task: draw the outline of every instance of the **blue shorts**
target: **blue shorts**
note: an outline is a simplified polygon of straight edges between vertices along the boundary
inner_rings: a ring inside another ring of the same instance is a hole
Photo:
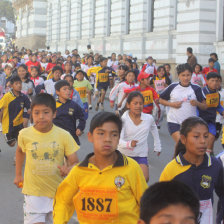
[[[208,123],[209,130],[209,134],[210,133],[215,136],[216,136],[216,124],[212,123]]]
[[[86,102],[82,104],[84,105],[83,106],[84,110],[83,111],[85,120],[89,119],[88,118],[88,103]],[[87,108],[87,113],[86,111]]]
[[[98,84],[97,88],[100,93],[102,89],[103,90],[106,92],[109,86],[109,84],[107,83],[103,84],[105,83],[101,83],[99,84]]]
[[[148,166],[148,161],[147,157],[129,157],[135,160],[138,164],[144,164]]]
[[[180,125],[176,123],[167,122],[169,123],[167,123],[168,125],[168,130],[170,134],[171,135],[176,132],[179,131],[180,131]]]

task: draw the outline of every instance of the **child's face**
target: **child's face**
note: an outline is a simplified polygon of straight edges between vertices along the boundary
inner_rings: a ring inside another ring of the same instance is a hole
[[[134,83],[135,79],[135,74],[133,72],[129,72],[126,76],[126,81],[129,83]]]
[[[81,67],[77,67],[76,66],[75,71],[81,70]]]
[[[37,78],[38,72],[35,68],[33,69],[31,69],[31,76],[35,78],[36,76]]]
[[[12,89],[17,92],[20,92],[22,89],[22,82],[21,81],[17,81],[12,84],[11,85]]]
[[[106,156],[110,156],[117,148],[117,146],[119,142],[119,133],[118,126],[113,122],[112,122],[108,121],[110,122],[106,122],[100,127],[98,127],[93,130],[93,133],[88,132],[88,139],[92,144],[93,142],[94,152],[97,155]]]
[[[57,81],[60,79],[61,75],[62,75],[60,70],[56,70],[53,74],[54,80]]]
[[[129,105],[127,102],[127,107],[131,113],[133,113],[135,115],[140,115],[142,113],[143,109],[144,103],[141,97],[139,96],[132,98],[131,102],[130,103]]]
[[[188,86],[191,80],[192,74],[190,71],[186,70],[182,72],[181,72],[178,77],[180,82],[182,86]]]
[[[209,66],[210,68],[214,68],[214,62],[209,62]]]
[[[147,78],[144,78],[146,79],[142,79],[140,82],[140,84],[145,85],[143,86],[148,86],[149,84],[149,80],[151,79]]]
[[[69,83],[70,87],[73,87],[73,83],[74,83],[73,79],[71,77],[68,77],[64,79]]]
[[[25,78],[27,72],[26,69],[22,68],[24,67],[19,67],[17,71],[18,72],[18,76],[22,79]]]
[[[10,76],[12,72],[12,68],[10,67],[8,67],[4,69],[5,74],[8,76]]]
[[[124,77],[125,75],[125,70],[121,69],[118,70],[118,75],[120,79]]]
[[[151,65],[153,64],[153,59],[148,59],[147,62],[150,66]]]
[[[195,72],[197,75],[200,71],[200,67],[201,66],[197,65],[195,67]]]
[[[102,68],[107,67],[107,60],[103,60],[105,61],[100,62],[101,67],[104,67]]]
[[[89,64],[92,64],[93,62],[92,56],[91,58],[90,56],[87,60],[88,65]]]
[[[218,89],[219,79],[217,78],[211,78],[208,80],[206,80],[206,82],[208,86],[209,89],[214,90]]]
[[[62,86],[58,92],[56,89],[56,94],[61,98],[65,100],[68,100],[70,98],[71,92],[70,86],[63,86],[63,88]]]
[[[82,81],[84,78],[83,74],[80,72],[76,74],[76,77],[78,81]]]
[[[47,59],[46,61],[46,58],[43,58],[42,61],[42,63],[46,63]]]
[[[195,157],[196,156],[203,156],[206,152],[208,144],[208,140],[209,133],[207,127],[204,125],[199,124],[192,128],[193,129],[189,132],[188,132],[187,136],[185,136],[181,135],[181,140],[182,144],[184,144],[186,149],[186,153]]]
[[[49,107],[45,105],[37,105],[33,107],[32,112],[32,116],[35,129],[36,129],[41,132],[46,132],[50,130],[52,126],[53,123],[52,122],[55,117],[56,117],[56,113],[53,113],[52,109]]]
[[[65,70],[67,71],[71,71],[72,68],[70,64],[68,62],[65,66]]]
[[[37,58],[36,55],[34,56],[32,56],[32,61],[35,62],[36,62]]]
[[[154,216],[153,216],[148,224],[168,224],[166,223],[173,224],[196,224],[196,218],[195,216],[189,207],[181,204],[176,204],[178,205],[171,205],[165,208],[160,211]],[[141,221],[139,221],[138,224],[146,224],[145,222]]]
[[[165,74],[165,70],[164,69],[160,69],[158,72],[158,76],[159,78],[163,78]]]

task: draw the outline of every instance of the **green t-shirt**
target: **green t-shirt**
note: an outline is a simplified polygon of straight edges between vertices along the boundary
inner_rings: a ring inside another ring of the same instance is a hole
[[[83,80],[81,81],[75,80],[73,86],[79,93],[81,99],[83,103],[86,103],[87,101],[87,89],[90,90],[94,89],[92,87],[92,86],[88,80]]]

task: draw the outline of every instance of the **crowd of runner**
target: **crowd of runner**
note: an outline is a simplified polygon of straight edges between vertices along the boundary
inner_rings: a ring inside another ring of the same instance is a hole
[[[71,52],[66,50],[64,56],[60,52],[21,50],[1,52],[0,65],[0,118],[2,131],[9,146],[17,146],[15,158],[16,173],[14,183],[21,188],[24,195],[24,223],[54,223],[59,224],[68,223],[75,210],[80,223],[137,223],[141,224],[172,223],[199,223],[204,224],[213,223],[213,192],[215,191],[219,199],[216,217],[216,223],[224,223],[224,177],[223,172],[224,154],[214,155],[213,149],[215,140],[219,139],[224,121],[224,92],[217,53],[211,53],[208,59],[208,66],[203,68],[197,61],[191,48],[187,49],[188,59],[186,63],[177,65],[176,71],[171,75],[171,64],[158,65],[155,59],[150,55],[142,65],[132,54],[117,55],[113,52],[109,58],[94,52],[87,45],[88,51],[82,58],[76,48]],[[154,151],[159,156],[162,151],[159,130],[166,113],[168,131],[176,144],[174,159],[166,165],[160,177],[160,182],[147,189],[147,183],[149,179],[148,146],[147,139],[151,132],[154,144]],[[91,122],[87,138],[93,145],[93,153],[86,156],[84,161],[79,162],[76,152],[81,147],[79,138],[84,132],[89,111],[94,109],[96,113]],[[111,112],[104,112],[104,100],[109,97]],[[170,197],[157,190],[170,192]],[[25,170],[23,176],[22,168],[25,161]],[[222,145],[224,148],[224,137],[222,137]],[[189,198],[180,196],[185,193]]]

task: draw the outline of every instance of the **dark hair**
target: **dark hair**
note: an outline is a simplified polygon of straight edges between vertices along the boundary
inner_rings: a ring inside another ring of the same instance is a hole
[[[55,89],[56,91],[60,91],[61,88],[65,86],[69,86],[70,87],[69,83],[65,80],[60,80],[56,82],[55,85]]]
[[[163,65],[164,67],[167,66],[171,69],[171,68],[170,64],[167,63]]]
[[[91,45],[89,43],[87,46],[88,49],[91,49]]]
[[[82,74],[85,78],[85,72],[83,70],[79,70],[77,71],[76,72],[76,76],[78,73],[82,73]]]
[[[22,82],[22,81],[18,75],[13,75],[12,77],[11,75],[10,82],[11,85],[15,83],[16,82]]]
[[[182,122],[180,130],[180,135],[187,137],[188,133],[191,132],[192,129],[198,125],[204,125],[208,130],[208,126],[207,124],[203,119],[199,117],[194,116],[186,119]],[[184,153],[186,152],[186,148],[184,144],[183,144],[180,139],[176,146],[174,156],[175,158],[180,152]]]
[[[25,64],[21,64],[21,66],[20,64],[16,70],[17,72],[17,76],[18,74],[18,69],[21,68],[25,69],[26,70],[26,74],[25,79],[28,80],[29,79],[29,75],[28,68]],[[31,68],[32,68],[32,67],[31,66]]]
[[[187,49],[187,53],[188,52],[192,54],[193,53],[193,49],[190,47],[188,47]]]
[[[129,73],[133,73],[135,76],[135,71],[133,70],[129,70],[125,72],[125,78]]]
[[[218,55],[216,53],[212,53],[211,52],[210,57],[213,56],[215,56],[218,61]]]
[[[64,77],[64,81],[67,77],[72,78],[72,80],[74,80],[73,76],[68,74],[69,75],[65,75]]]
[[[8,63],[7,63],[4,68],[5,69],[9,67],[12,69],[13,69],[12,65]]]
[[[113,113],[111,112],[100,112],[98,113],[93,117],[91,121],[90,126],[89,132],[92,133],[93,133],[94,129],[98,128],[96,127],[101,127],[104,123],[108,122],[112,122],[116,124],[118,128],[119,132],[120,135],[122,127],[122,122],[120,118]]]
[[[72,66],[71,62],[66,61],[64,64],[64,67],[67,63],[68,64]]]
[[[192,67],[187,63],[183,64],[179,64],[176,69],[178,75],[183,72],[187,70],[191,72],[192,74],[193,70],[192,72]]]
[[[33,110],[33,108],[37,105],[44,105],[51,108],[54,114],[55,111],[56,113],[56,102],[53,96],[49,94],[45,93],[41,93],[35,96],[34,97],[31,104],[31,110]]]
[[[40,71],[39,69],[40,68],[36,66],[32,66],[31,68],[31,72],[34,68],[38,73],[38,76]]]
[[[142,99],[144,103],[144,98],[142,94],[141,93],[137,91],[134,91],[130,93],[127,98],[127,103],[130,104],[133,99],[133,98],[138,97],[142,98]]]
[[[93,61],[94,59],[93,55],[88,55],[87,57],[87,61],[89,58],[92,58]]]
[[[195,217],[195,223],[197,223],[197,220],[199,216],[200,206],[198,197],[194,193],[189,186],[185,185],[184,183],[173,180],[174,181],[169,181],[159,182],[154,184],[147,189],[142,196],[140,203],[140,217],[144,222],[148,224],[152,218],[153,217],[159,212],[163,209],[166,208],[171,205],[176,205],[180,204],[190,208]]]
[[[74,66],[75,68],[80,67],[81,67],[80,63],[75,63]]]
[[[216,78],[220,79],[220,75],[218,73],[214,72],[211,72],[207,74],[206,79],[208,80],[212,78]]]
[[[208,63],[212,62],[215,63],[215,60],[213,58],[209,58],[208,61]]]
[[[127,58],[125,61],[127,61],[131,66],[131,68],[133,63],[132,60]]]
[[[161,71],[159,70],[164,69],[165,73],[166,71],[164,66],[159,66],[157,69],[157,71]]]
[[[63,70],[61,66],[56,66],[58,65],[54,66],[52,70],[52,75],[55,71],[59,70],[61,73],[62,74],[63,74]]]
[[[100,57],[100,63],[106,60],[109,60],[105,57]]]
[[[128,67],[125,65],[119,65],[118,69],[121,70],[121,69],[125,71],[128,71]]]
[[[199,66],[200,68],[200,72],[201,72],[203,68],[202,67],[200,64],[196,63],[193,67],[193,71],[195,71],[196,66]]]

